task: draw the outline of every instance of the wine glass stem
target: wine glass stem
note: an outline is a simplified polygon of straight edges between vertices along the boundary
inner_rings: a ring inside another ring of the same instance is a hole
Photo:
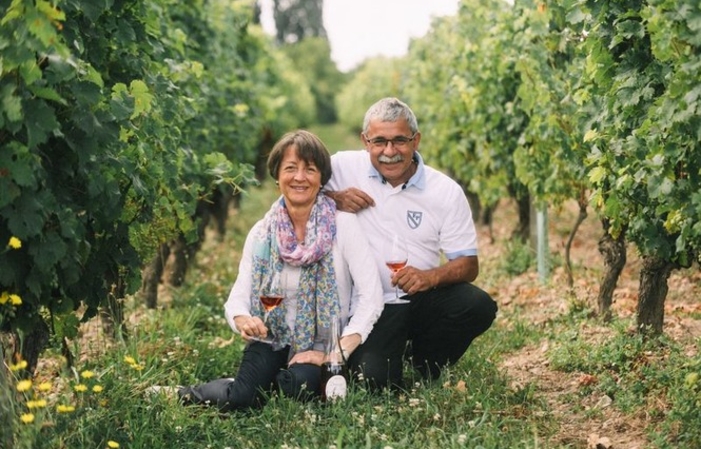
[[[398,284],[395,284],[395,295],[396,299],[399,299],[398,288]],[[396,271],[393,273],[396,274]]]

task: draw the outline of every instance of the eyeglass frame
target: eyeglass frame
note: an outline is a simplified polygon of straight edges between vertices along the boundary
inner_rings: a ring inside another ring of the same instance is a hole
[[[391,141],[393,147],[402,148],[406,145],[414,140],[419,132],[415,132],[411,137],[403,136],[398,136],[391,139],[388,139],[380,137],[369,139],[366,135],[362,135],[367,143],[378,148],[386,148]]]

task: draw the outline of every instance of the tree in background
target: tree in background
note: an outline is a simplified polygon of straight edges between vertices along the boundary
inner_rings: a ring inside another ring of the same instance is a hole
[[[369,106],[384,97],[391,96],[400,97],[402,77],[402,58],[377,57],[366,60],[359,68],[354,71],[352,79],[337,93],[336,102],[339,122],[355,132],[360,133],[365,112]]]
[[[310,37],[294,44],[286,45],[280,48],[293,63],[295,70],[303,75],[309,84],[315,99],[317,112],[317,120],[321,123],[332,123],[336,121],[337,117],[335,102],[335,96],[346,80],[344,74],[340,72],[331,58],[331,52],[328,39],[320,37]]]
[[[274,7],[273,14],[276,27],[276,40],[278,44],[291,44],[300,42],[306,38],[317,37],[328,38],[323,23],[323,0],[274,0]]]
[[[335,102],[335,96],[341,85],[345,83],[345,76],[340,72],[331,58],[331,49],[323,23],[323,0],[274,0],[273,13],[276,30],[276,41],[280,48],[287,56],[296,70],[301,73],[311,87],[315,99],[317,114],[316,120],[321,123],[334,123],[337,118]]]

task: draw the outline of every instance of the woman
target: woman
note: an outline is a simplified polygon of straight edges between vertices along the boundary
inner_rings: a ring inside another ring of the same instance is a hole
[[[344,326],[340,345],[346,358],[366,339],[383,308],[382,289],[378,273],[373,264],[371,250],[354,215],[336,210],[335,203],[319,192],[331,176],[330,156],[323,143],[312,133],[301,130],[285,134],[275,145],[268,158],[268,169],[282,193],[262,220],[256,223],[247,237],[243,250],[238,276],[225,305],[225,315],[231,328],[248,341],[236,379],[220,379],[203,385],[179,389],[179,395],[185,402],[216,405],[222,411],[244,409],[262,405],[267,394],[276,389],[288,396],[307,399],[318,394],[321,366],[324,356],[323,350],[331,320],[338,316]],[[259,297],[269,289],[275,276],[282,278],[283,302],[270,313],[265,323]],[[259,341],[271,335],[275,338],[273,345]]]

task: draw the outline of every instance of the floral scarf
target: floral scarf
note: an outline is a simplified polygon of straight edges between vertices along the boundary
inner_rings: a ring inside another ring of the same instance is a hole
[[[251,298],[252,312],[258,316],[263,317],[263,310],[259,297],[261,292],[270,288],[274,272],[280,274],[284,263],[302,267],[297,292],[297,307],[293,333],[285,323],[286,307],[285,301],[271,312],[268,318],[268,326],[276,341],[276,349],[291,345],[295,352],[310,350],[313,345],[317,330],[328,329],[333,316],[339,317],[340,306],[335,275],[332,246],[336,236],[335,203],[325,195],[319,194],[317,198],[306,226],[305,242],[301,246],[297,241],[293,227],[283,197],[276,201],[265,215],[260,232],[256,237],[253,260],[253,278]]]

